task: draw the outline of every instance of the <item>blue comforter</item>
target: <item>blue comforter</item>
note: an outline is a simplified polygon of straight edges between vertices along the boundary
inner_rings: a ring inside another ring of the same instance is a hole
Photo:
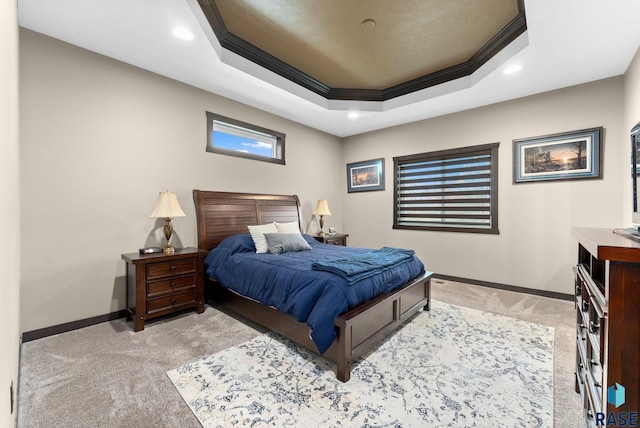
[[[383,248],[364,253],[361,253],[347,257],[329,261],[323,261],[312,263],[312,269],[330,272],[342,276],[351,285],[364,279],[375,275],[395,265],[409,261],[414,257],[414,251],[399,248],[383,247]]]
[[[392,266],[388,266],[376,274],[350,284],[344,277],[330,272],[313,270],[312,265],[318,262],[330,262],[372,252],[368,249],[321,244],[311,236],[303,235],[311,247],[310,251],[289,252],[277,255],[266,253],[257,254],[251,237],[247,234],[239,234],[227,238],[208,254],[205,260],[206,273],[224,286],[243,296],[251,298],[263,304],[274,307],[283,313],[293,316],[297,321],[306,323],[310,328],[312,338],[320,353],[324,353],[336,337],[334,321],[335,317],[381,294],[391,291],[424,272],[424,266],[414,255]]]

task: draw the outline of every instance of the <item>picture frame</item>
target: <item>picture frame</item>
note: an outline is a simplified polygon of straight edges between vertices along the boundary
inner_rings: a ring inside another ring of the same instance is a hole
[[[347,177],[348,193],[385,190],[384,169],[384,158],[379,158],[360,162],[350,163],[347,164]]]
[[[513,140],[513,184],[530,182],[577,179],[594,179],[601,178],[602,170],[601,160],[603,127],[597,127],[580,130],[522,139]]]

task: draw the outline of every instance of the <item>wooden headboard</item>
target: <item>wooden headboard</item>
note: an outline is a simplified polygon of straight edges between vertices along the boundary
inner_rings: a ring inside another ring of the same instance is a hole
[[[217,246],[224,238],[236,234],[248,233],[247,225],[256,225],[274,222],[288,222],[297,221],[301,231],[301,214],[300,203],[297,195],[278,195],[239,193],[193,190],[193,194],[197,216],[198,248],[209,250]]]

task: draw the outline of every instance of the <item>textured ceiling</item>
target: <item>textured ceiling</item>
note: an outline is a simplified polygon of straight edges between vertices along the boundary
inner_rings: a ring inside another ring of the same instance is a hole
[[[199,0],[202,9],[222,46],[327,98],[372,101],[385,100],[471,74],[527,29],[523,2],[519,0],[409,0],[399,1],[377,0],[273,0],[268,2],[257,0]]]

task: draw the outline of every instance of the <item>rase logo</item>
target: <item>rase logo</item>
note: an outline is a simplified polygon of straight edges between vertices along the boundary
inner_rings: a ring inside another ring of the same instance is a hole
[[[617,408],[621,406],[621,405],[625,403],[625,387],[617,383],[609,387],[607,391],[608,395],[608,403],[615,406]]]
[[[597,426],[608,426],[631,427],[638,427],[638,412],[608,412],[610,413],[597,412],[595,421]],[[625,387],[617,383],[614,384],[607,389],[607,402],[617,408],[621,406],[625,403]]]

